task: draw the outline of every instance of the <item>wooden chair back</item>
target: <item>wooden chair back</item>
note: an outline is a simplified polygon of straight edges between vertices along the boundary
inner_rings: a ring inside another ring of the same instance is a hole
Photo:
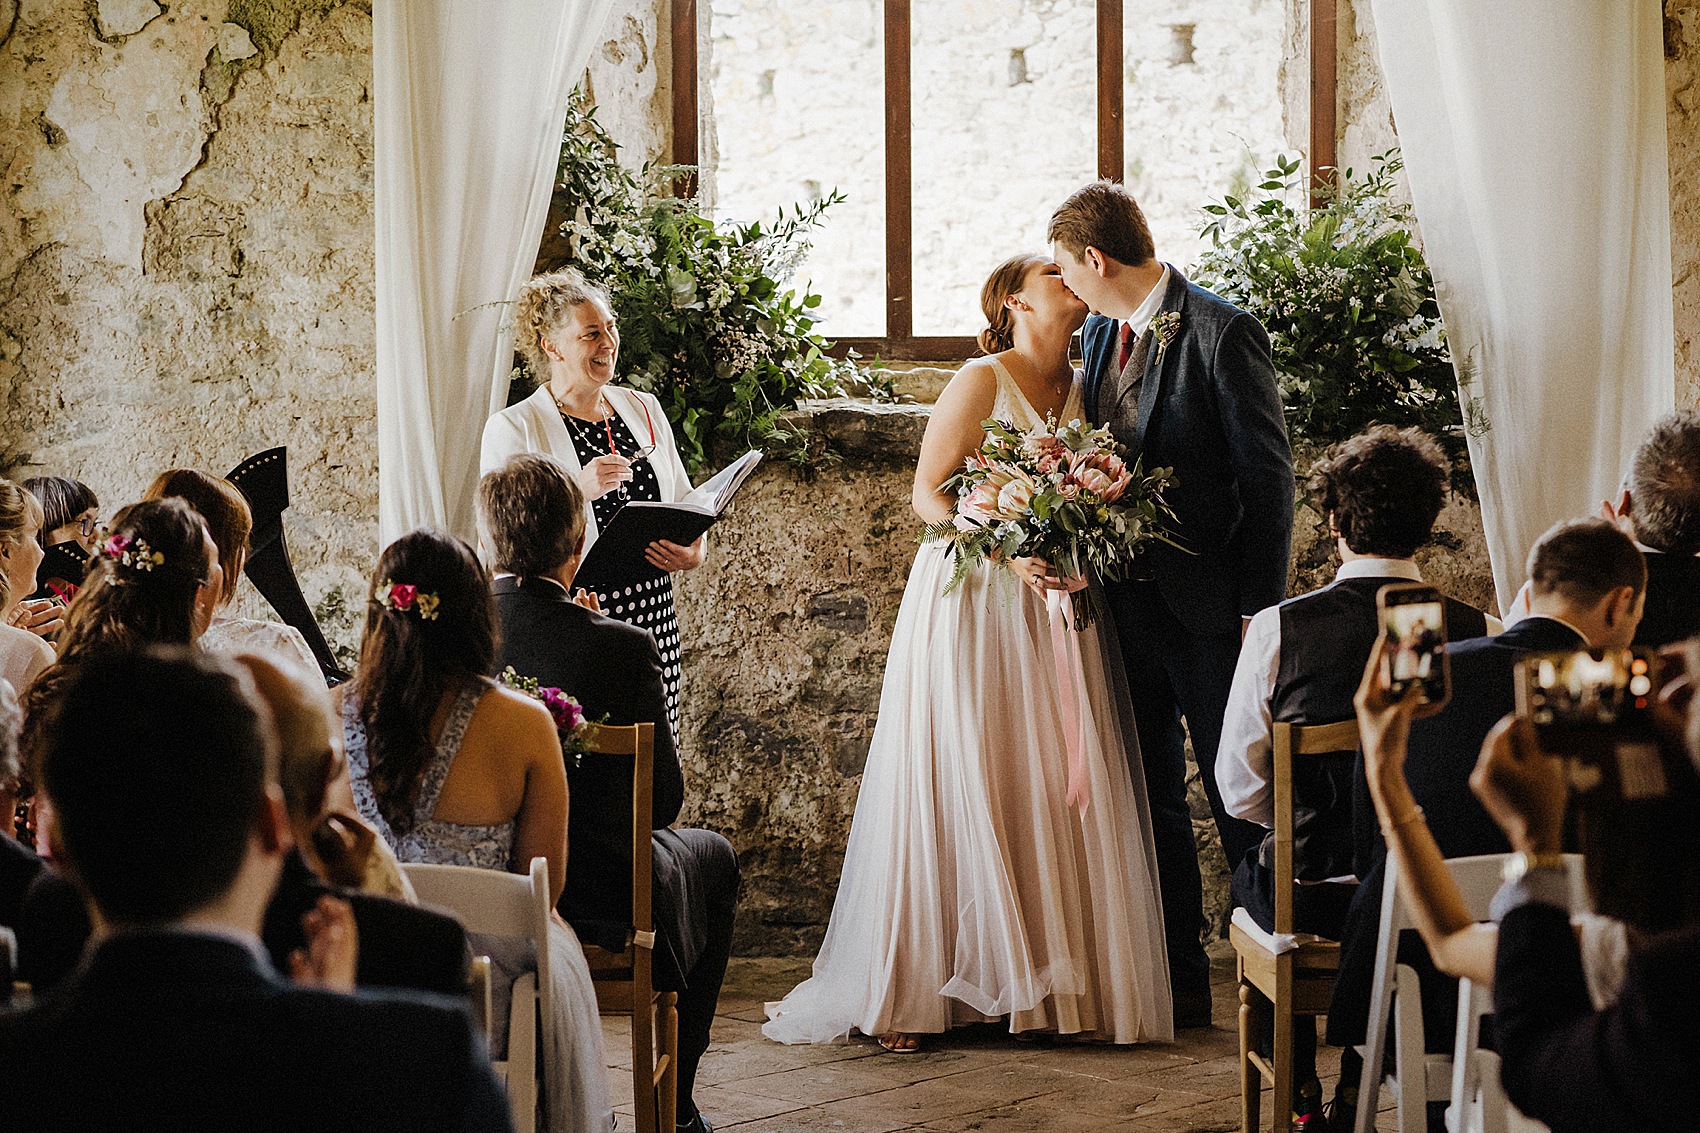
[[[1331,724],[1306,726],[1277,721],[1273,726],[1274,832],[1274,933],[1281,935],[1293,934],[1294,880],[1294,819],[1293,758],[1355,751],[1359,741],[1357,720],[1352,719]]]
[[[632,926],[624,950],[614,954],[589,945],[585,950],[602,1013],[631,1017],[634,1122],[638,1133],[672,1133],[676,1123],[678,1042],[676,992],[657,993],[653,984],[653,951],[656,939],[652,915],[654,724],[646,722],[622,727],[600,725],[587,734],[584,758],[630,757],[632,766],[631,857]]]

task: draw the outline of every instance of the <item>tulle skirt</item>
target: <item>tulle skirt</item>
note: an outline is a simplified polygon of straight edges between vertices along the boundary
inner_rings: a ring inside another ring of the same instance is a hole
[[[1079,635],[1081,677],[1059,677],[1046,604],[1001,568],[981,564],[947,596],[953,556],[945,545],[928,544],[918,552],[895,627],[875,732],[863,777],[834,908],[812,976],[769,1010],[764,1035],[783,1043],[833,1041],[852,1031],[933,1033],[962,1023],[1006,1020],[1011,1031],[1081,1034],[1119,1044],[1172,1038],[1172,1013],[1156,867],[1142,773],[1113,628],[1104,623]],[[1090,797],[1083,811],[1068,803],[1064,696],[1084,714],[1084,770]]]

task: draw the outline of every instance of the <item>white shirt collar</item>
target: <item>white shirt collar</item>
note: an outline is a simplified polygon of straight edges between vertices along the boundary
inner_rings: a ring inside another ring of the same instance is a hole
[[[1170,269],[1165,262],[1160,278],[1140,305],[1124,323],[1130,327],[1135,338],[1143,335],[1160,309],[1165,298],[1171,276]]]
[[[1357,578],[1392,577],[1418,582],[1424,581],[1415,561],[1407,559],[1375,558],[1360,558],[1342,564],[1336,575],[1337,580]]]

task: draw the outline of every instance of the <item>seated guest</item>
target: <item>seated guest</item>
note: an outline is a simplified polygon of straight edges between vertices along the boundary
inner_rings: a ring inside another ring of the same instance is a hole
[[[1602,1129],[1689,1130],[1700,1096],[1694,1088],[1700,1059],[1691,1006],[1700,992],[1700,850],[1690,832],[1700,790],[1692,738],[1700,734],[1700,704],[1690,702],[1688,726],[1671,706],[1674,685],[1661,692],[1651,715],[1664,726],[1664,742],[1640,747],[1658,752],[1631,792],[1618,774],[1606,773],[1587,781],[1568,778],[1561,759],[1545,751],[1531,722],[1508,716],[1484,743],[1471,785],[1517,854],[1491,909],[1499,924],[1473,924],[1402,773],[1414,705],[1409,699],[1394,704],[1372,670],[1366,673],[1358,704],[1371,789],[1390,854],[1413,881],[1410,898],[1414,920],[1442,970],[1493,985],[1502,1081],[1511,1102],[1558,1133]],[[1560,852],[1568,798],[1582,842],[1592,915],[1570,915],[1570,888]],[[1607,750],[1589,760],[1610,767]]]
[[[1646,581],[1645,566],[1632,541],[1612,524],[1598,519],[1560,523],[1540,537],[1527,559],[1532,614],[1496,636],[1448,645],[1452,697],[1441,711],[1413,724],[1405,770],[1413,797],[1426,813],[1428,826],[1444,858],[1499,853],[1510,849],[1502,832],[1469,789],[1469,779],[1484,740],[1495,725],[1515,707],[1514,666],[1532,653],[1628,648],[1639,624]],[[1363,881],[1348,917],[1339,972],[1328,1018],[1328,1042],[1343,1047],[1364,1042],[1379,927],[1385,853],[1361,760],[1355,782],[1356,867]],[[1437,976],[1426,952],[1414,936],[1400,943],[1399,961],[1416,969],[1423,980],[1425,1038],[1437,1051],[1450,1049],[1456,1006],[1456,987]]]
[[[452,537],[421,529],[396,540],[382,554],[372,580],[357,677],[337,688],[351,783],[360,815],[386,838],[402,862],[425,862],[527,873],[534,856],[548,861],[551,901],[558,900],[565,880],[567,787],[558,732],[549,711],[532,698],[498,685],[489,676],[495,661],[494,614],[487,575],[468,546]],[[566,922],[550,918],[550,969],[554,987],[553,1046],[561,1063],[555,1076],[542,1081],[544,1126],[553,1133],[582,1130],[606,1132],[611,1122],[599,1011],[583,952]],[[473,935],[474,948],[492,957],[494,973],[510,981],[537,965],[530,950]],[[506,1017],[494,1029],[497,1052],[505,1050]],[[498,987],[494,1002],[506,1006],[509,994]]]
[[[683,803],[683,779],[669,722],[660,653],[649,631],[606,617],[571,594],[586,527],[583,495],[564,467],[547,455],[521,453],[482,478],[479,495],[480,526],[497,573],[493,587],[500,624],[501,652],[497,664],[577,698],[589,718],[622,726],[647,721],[655,726],[652,824],[656,987],[678,991],[680,1063],[677,1110],[681,1129],[708,1129],[692,1098],[697,1068],[710,1040],[710,1028],[729,956],[739,880],[736,854],[724,836],[702,829],[669,829]],[[558,909],[584,940],[618,953],[631,927],[631,775],[609,759],[598,758],[567,765],[567,776],[575,804],[569,811],[567,881]]]
[[[1601,513],[1634,540],[1645,558],[1648,577],[1644,613],[1633,644],[1653,649],[1700,634],[1700,510],[1700,413],[1684,410],[1660,420],[1636,451],[1630,473],[1616,503],[1604,502]],[[1529,588],[1526,584],[1513,601],[1508,622],[1529,616]]]
[[[223,577],[219,605],[199,644],[206,652],[227,655],[251,651],[274,654],[316,671],[319,665],[299,629],[280,622],[230,616],[226,612],[235,599],[248,556],[253,523],[251,508],[238,488],[227,479],[191,469],[176,469],[160,474],[147,489],[143,499],[182,498],[204,518],[217,550]]]
[[[1432,438],[1417,430],[1378,426],[1333,447],[1313,469],[1310,488],[1325,512],[1342,562],[1333,584],[1259,612],[1250,622],[1231,688],[1215,772],[1227,813],[1272,829],[1274,822],[1271,726],[1275,721],[1314,726],[1353,718],[1352,695],[1379,631],[1378,592],[1385,585],[1422,581],[1413,555],[1428,541],[1444,501],[1448,476],[1447,460]],[[1295,930],[1338,940],[1356,881],[1352,859],[1352,751],[1308,758],[1295,767]],[[1235,867],[1231,894],[1265,930],[1273,930],[1274,830]],[[1301,1019],[1294,1036],[1294,1081],[1299,1117],[1312,1124],[1321,1108],[1321,1088],[1315,1076],[1315,1025]],[[1480,638],[1488,629],[1484,614],[1448,597],[1443,604],[1448,639]],[[1343,1116],[1355,1097],[1356,1052],[1345,1050],[1334,1110]]]
[[[45,513],[38,541],[44,549],[44,558],[37,572],[37,586],[31,597],[37,600],[57,599],[64,603],[70,600],[81,585],[94,544],[99,523],[99,501],[92,489],[78,480],[56,476],[41,476],[24,480],[22,486],[36,497]]]
[[[27,616],[22,606],[34,588],[36,569],[44,554],[36,540],[44,521],[41,506],[27,490],[9,480],[0,480],[0,676],[20,692],[26,690],[41,671],[53,663],[54,651],[33,629],[34,617],[29,617],[33,628],[22,628],[12,623]],[[59,628],[56,613],[49,621],[52,630]]]
[[[21,708],[10,684],[0,681],[0,819],[6,820],[0,827],[0,927],[15,927],[25,893],[44,867],[42,860],[28,847],[13,839],[10,820],[13,813],[15,790],[19,774],[18,739],[21,722]]]
[[[349,904],[359,939],[355,986],[403,988],[461,996],[467,986],[469,949],[463,928],[451,917],[380,896],[329,884],[316,867],[322,860],[308,842],[325,817],[322,808],[334,780],[342,778],[341,760],[331,737],[331,707],[318,676],[291,676],[265,658],[245,655],[234,660],[249,674],[279,738],[278,774],[289,819],[292,846],[284,853],[280,878],[266,911],[260,936],[278,969],[289,971],[291,954],[306,947],[305,925],[322,896],[333,896]],[[93,930],[83,901],[72,881],[61,872],[48,869],[30,887],[19,917],[20,973],[39,992],[53,988],[73,972]],[[174,811],[161,813],[161,821],[175,821]]]
[[[54,802],[56,852],[77,879],[101,932],[82,967],[66,985],[19,1014],[0,1016],[0,1064],[7,1068],[6,1104],[34,1129],[199,1128],[423,1130],[507,1130],[507,1106],[464,1006],[442,997],[400,993],[349,995],[285,984],[259,947],[258,932],[288,845],[287,822],[275,777],[275,746],[261,707],[236,671],[178,650],[92,657],[75,667],[42,727],[37,755],[45,789]],[[346,906],[327,898],[314,912],[309,947],[291,958],[298,983],[345,988],[352,973],[354,934]]]

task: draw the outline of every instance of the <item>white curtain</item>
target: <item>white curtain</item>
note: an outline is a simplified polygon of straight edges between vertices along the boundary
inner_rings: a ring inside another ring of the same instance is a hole
[[[1485,414],[1487,429],[1469,442],[1501,607],[1519,589],[1526,553],[1543,530],[1559,520],[1595,514],[1625,473],[1629,457],[1653,420],[1674,408],[1674,356],[1664,71],[1660,6],[1653,0],[1373,0],[1376,36],[1420,226],[1455,361]]]
[[[613,0],[377,0],[373,7],[374,61],[376,303],[381,538],[386,543],[416,526],[433,525],[470,536],[482,424],[504,399],[511,360],[510,302],[532,270],[549,204],[568,94],[581,76]]]

